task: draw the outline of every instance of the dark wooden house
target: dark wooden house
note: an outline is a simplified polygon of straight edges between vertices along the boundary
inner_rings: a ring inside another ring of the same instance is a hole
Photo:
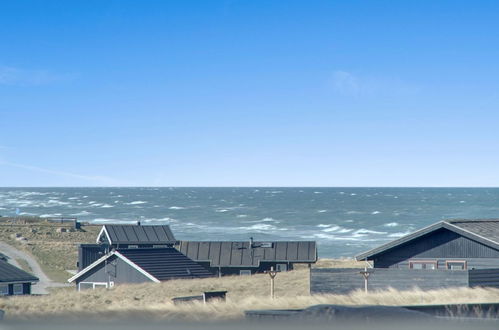
[[[176,240],[169,226],[167,225],[146,225],[110,224],[103,226],[96,239],[96,244],[82,244],[79,246],[77,267],[79,272],[80,271],[114,249],[137,248],[162,248],[171,247],[175,244]]]
[[[369,263],[368,274],[368,288],[378,290],[390,287],[403,290],[415,287],[426,290],[450,287],[499,287],[499,219],[487,219],[483,220],[453,220],[441,221],[398,239],[356,256],[356,260],[365,260]],[[353,290],[363,289],[365,284],[364,278],[358,269],[312,269],[311,276],[311,293],[347,293]]]
[[[372,260],[374,268],[422,269],[431,270],[463,270],[499,268],[499,219],[485,220],[449,220],[439,222],[408,235],[356,256],[356,260]]]
[[[282,271],[292,270],[295,264],[311,264],[317,262],[317,250],[315,241],[294,241],[258,242],[250,240],[245,242],[217,241],[181,241],[175,246],[178,250],[191,259],[197,262],[212,272],[220,276],[225,275],[249,275],[266,271],[273,267],[275,270]]]
[[[117,284],[130,283],[159,282],[173,279],[190,278],[200,278],[209,277],[214,275],[197,263],[191,260],[174,248],[170,247],[164,248],[121,248],[110,251],[81,270],[67,281],[71,283],[75,283],[78,290],[92,288],[110,288]]]
[[[40,280],[31,274],[8,263],[6,261],[0,260],[0,295],[4,296],[11,295],[24,295],[31,294],[31,286]]]

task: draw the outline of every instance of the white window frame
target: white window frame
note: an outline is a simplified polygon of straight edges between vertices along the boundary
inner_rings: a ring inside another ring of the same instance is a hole
[[[445,268],[448,270],[467,270],[467,261],[465,260],[446,260],[445,264]],[[452,268],[452,264],[459,264],[463,266],[460,268]]]
[[[240,270],[240,276],[247,276],[252,275],[251,270]]]
[[[9,295],[9,284],[0,284],[0,296]],[[5,290],[1,291],[3,290],[1,289],[7,289]]]
[[[438,268],[438,260],[432,259],[425,260],[423,259],[416,259],[412,260],[409,260],[409,269],[422,270],[437,270]],[[421,268],[415,268],[414,265],[421,265]],[[428,265],[432,265],[434,267],[433,268],[426,266]]]
[[[95,290],[96,286],[98,287],[103,286],[107,289],[108,287],[108,283],[106,282],[79,282],[78,285],[78,291],[81,291],[81,284],[90,284],[92,285],[92,289]],[[113,281],[113,285],[114,287],[114,283]]]
[[[23,284],[21,283],[15,283],[17,284],[13,284],[13,295],[22,295],[23,293]],[[20,287],[20,292],[19,290]],[[17,287],[17,291],[16,289]]]
[[[286,272],[288,269],[287,264],[281,263],[280,264],[276,264],[276,270],[279,272]]]

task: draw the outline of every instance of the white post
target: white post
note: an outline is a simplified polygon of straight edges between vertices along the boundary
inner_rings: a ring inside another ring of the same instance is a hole
[[[274,289],[274,278],[276,277],[277,273],[277,271],[275,271],[273,265],[268,273],[270,277],[270,282],[271,298],[273,299],[275,298]]]

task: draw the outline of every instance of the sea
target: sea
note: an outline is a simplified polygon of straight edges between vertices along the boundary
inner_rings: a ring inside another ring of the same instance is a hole
[[[169,224],[178,240],[248,240],[252,237],[260,241],[285,240],[313,240],[318,242],[319,257],[329,258],[350,257],[407,234],[413,231],[444,219],[499,218],[499,188],[272,188],[267,187],[241,188],[174,188],[137,187],[133,188],[0,188],[0,216],[76,217],[80,220],[97,224],[122,223]]]

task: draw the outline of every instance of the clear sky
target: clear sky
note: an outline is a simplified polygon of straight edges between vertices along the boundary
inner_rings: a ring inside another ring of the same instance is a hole
[[[499,1],[184,1],[38,1],[0,1],[0,186],[417,186],[499,186]]]

